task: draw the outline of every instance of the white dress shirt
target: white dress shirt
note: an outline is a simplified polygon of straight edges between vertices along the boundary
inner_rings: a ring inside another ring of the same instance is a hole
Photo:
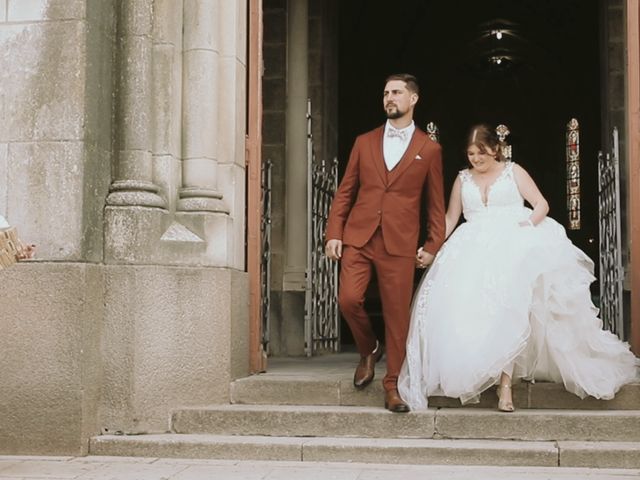
[[[6,220],[1,214],[0,217],[0,228],[6,228],[10,227],[9,223]]]
[[[383,153],[386,166],[388,171],[391,171],[400,161],[407,149],[415,129],[415,125],[413,120],[410,125],[402,129],[397,129],[391,125],[388,119],[385,126],[383,141]]]

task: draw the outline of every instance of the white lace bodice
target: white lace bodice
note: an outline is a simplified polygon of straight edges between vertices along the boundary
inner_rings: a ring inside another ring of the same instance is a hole
[[[524,206],[524,200],[518,189],[513,172],[513,162],[507,162],[502,172],[487,189],[486,196],[486,205],[483,200],[481,189],[474,180],[470,171],[466,169],[459,172],[461,183],[461,194],[464,218],[468,221],[472,221],[487,218],[517,217],[521,216]]]

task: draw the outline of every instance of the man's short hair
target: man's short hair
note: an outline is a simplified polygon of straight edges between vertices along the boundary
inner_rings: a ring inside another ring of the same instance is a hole
[[[389,81],[398,80],[405,82],[406,86],[408,90],[414,93],[419,94],[419,86],[417,78],[413,75],[404,73],[398,74],[392,74],[386,78],[385,84],[389,82]]]

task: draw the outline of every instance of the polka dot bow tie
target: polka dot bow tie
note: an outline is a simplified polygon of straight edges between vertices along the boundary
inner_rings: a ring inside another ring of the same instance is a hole
[[[388,127],[386,134],[387,138],[392,138],[396,137],[403,141],[403,142],[407,140],[407,133],[409,133],[405,130],[399,130],[392,127]]]

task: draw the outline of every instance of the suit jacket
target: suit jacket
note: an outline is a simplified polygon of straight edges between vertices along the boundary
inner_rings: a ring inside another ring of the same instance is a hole
[[[425,251],[435,254],[444,242],[445,232],[445,215],[441,146],[430,139],[426,133],[416,128],[408,147],[400,161],[391,171],[387,171],[383,156],[383,143],[384,125],[357,137],[351,152],[347,167],[333,200],[328,219],[325,235],[325,239],[340,239],[346,245],[361,247],[367,243],[379,226],[381,226],[385,247],[389,254],[400,256],[416,256],[420,224],[421,199],[426,198],[427,238],[423,246]]]

